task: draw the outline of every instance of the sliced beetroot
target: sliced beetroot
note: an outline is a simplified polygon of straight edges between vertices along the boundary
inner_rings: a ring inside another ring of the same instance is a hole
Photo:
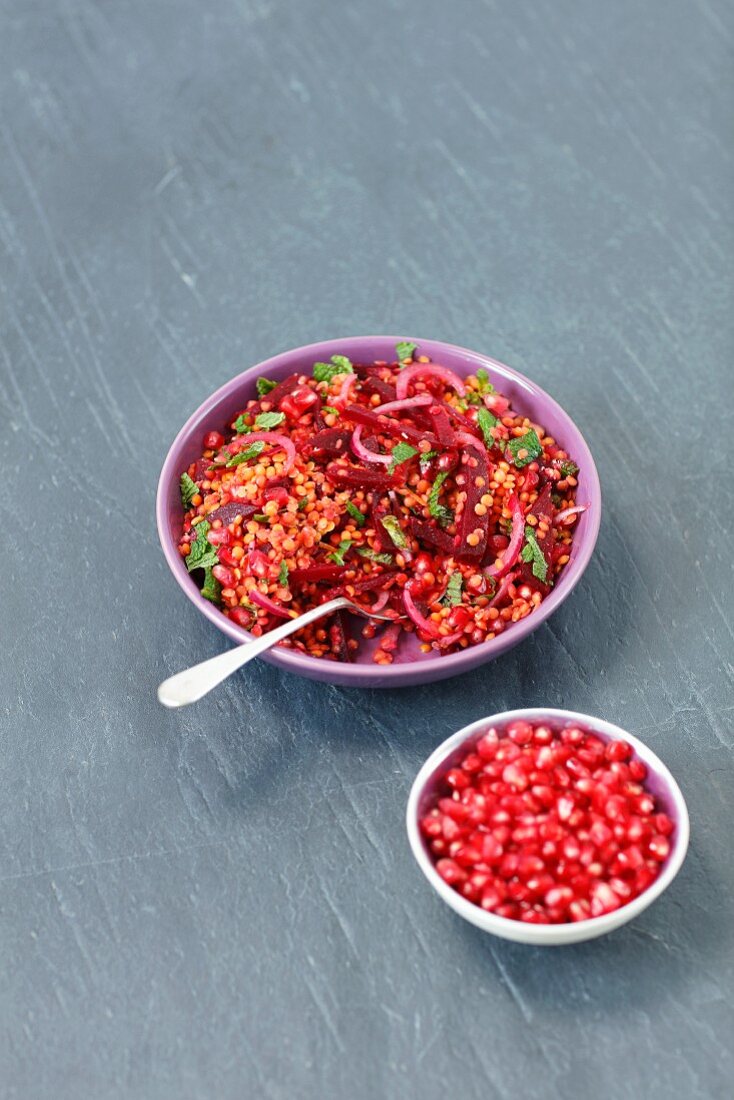
[[[433,425],[434,433],[442,447],[451,447],[455,445],[456,439],[456,434],[451,425],[450,420],[445,408],[439,404],[428,407],[428,415]]]
[[[290,394],[298,387],[300,374],[294,373],[279,383],[275,388],[265,395],[252,406],[245,414],[254,418],[262,409],[263,402],[267,403],[270,410],[278,409],[283,398]]]
[[[384,499],[378,498],[372,502],[370,509],[370,522],[372,527],[374,527],[376,537],[381,550],[389,551],[391,552],[395,550],[395,545],[383,525],[382,520],[393,513],[391,505]]]
[[[466,497],[458,531],[459,541],[456,555],[460,560],[471,561],[480,561],[485,555],[488,537],[489,513],[485,508],[484,514],[478,515],[475,509],[481,503],[481,497],[488,493],[490,477],[485,449],[479,445],[471,446],[467,444],[462,459],[462,471],[465,477],[465,485]]]
[[[392,488],[400,484],[400,478],[377,470],[346,466],[342,466],[332,463],[327,468],[326,472],[329,479],[338,487],[370,489],[387,489]]]
[[[410,517],[409,524],[412,534],[418,539],[419,543],[436,548],[448,555],[453,555],[456,547],[456,537],[450,535],[436,524],[421,520],[416,517]]]
[[[438,447],[438,440],[432,433],[422,431],[394,418],[372,412],[359,405],[349,405],[344,414],[354,422],[363,424],[381,433],[404,439],[413,443],[418,443],[425,439],[433,447]]]
[[[233,501],[220,507],[206,517],[210,523],[216,520],[220,520],[224,526],[229,526],[238,516],[242,517],[243,523],[248,521],[252,516],[260,511],[258,506],[238,501]]]
[[[303,454],[312,454],[315,458],[323,456],[337,456],[348,453],[351,432],[333,428],[327,428],[313,435],[302,447]]]
[[[547,524],[547,531],[545,535],[539,537],[535,526],[537,543],[545,559],[548,569],[547,582],[542,582],[532,573],[532,562],[521,562],[519,574],[522,582],[545,593],[552,585],[552,575],[551,570],[554,558],[554,549],[556,542],[556,530],[553,522],[556,510],[551,498],[552,490],[552,485],[548,482],[541,492],[526,516],[535,516],[538,522],[543,521]]]
[[[324,563],[290,571],[288,584],[292,587],[297,587],[311,583],[330,583],[337,580],[345,574],[347,570],[346,566]]]
[[[396,394],[395,387],[374,375],[366,377],[362,385],[362,389],[367,393],[371,395],[376,394],[381,398],[381,403],[388,403],[396,400]]]
[[[342,612],[336,612],[329,627],[329,639],[334,653],[339,661],[347,662],[351,662],[351,654],[347,642],[347,636]]]

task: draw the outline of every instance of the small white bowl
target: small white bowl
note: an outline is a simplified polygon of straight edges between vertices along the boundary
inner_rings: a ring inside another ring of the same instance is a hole
[[[564,945],[592,939],[618,928],[643,912],[671,883],[682,866],[688,848],[690,827],[687,807],[679,787],[669,770],[651,750],[632,735],[610,723],[586,714],[551,708],[530,708],[503,712],[475,722],[452,735],[432,753],[420,770],[412,786],[407,807],[407,830],[411,849],[423,873],[442,899],[462,917],[479,928],[507,940],[538,945]],[[649,768],[645,786],[675,823],[670,853],[654,883],[640,895],[613,912],[578,922],[549,925],[536,925],[495,915],[464,898],[443,880],[436,870],[419,827],[420,818],[432,806],[436,783],[462,754],[465,747],[492,726],[501,730],[515,719],[547,722],[551,727],[560,729],[571,724],[587,729],[604,740],[625,740],[634,748],[634,755]]]

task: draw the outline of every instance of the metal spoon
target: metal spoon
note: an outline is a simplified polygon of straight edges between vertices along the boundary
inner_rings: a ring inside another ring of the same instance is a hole
[[[199,700],[234,672],[269,648],[296,631],[320,618],[340,610],[348,610],[367,618],[394,621],[396,617],[370,613],[345,597],[338,597],[286,622],[282,625],[251,641],[227,651],[178,673],[161,683],[157,692],[160,703],[169,708],[181,707]]]

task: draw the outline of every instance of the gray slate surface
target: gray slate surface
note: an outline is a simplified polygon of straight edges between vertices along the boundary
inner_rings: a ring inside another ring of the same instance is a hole
[[[2,617],[2,751],[0,755],[0,1094],[25,1100],[312,1098],[704,1098],[730,1096],[733,1065],[731,777],[731,467],[725,413],[732,394],[732,7],[723,0],[472,2],[468,0],[292,0],[3,0],[0,4],[0,165]],[[159,679],[226,644],[183,597],[163,564],[152,521],[156,474],[177,427],[213,387],[276,350],[339,334],[386,331],[442,338],[485,350],[538,379],[587,431],[602,477],[606,507],[597,555],[573,598],[527,643],[480,672],[421,690],[353,693],[308,683],[258,664],[196,709],[166,714],[153,701]],[[549,953],[496,941],[463,924],[426,887],[408,853],[402,819],[410,780],[433,745],[466,722],[505,707],[549,703],[595,711],[639,733],[675,771],[691,805],[693,848],[675,887],[637,922],[605,940]]]

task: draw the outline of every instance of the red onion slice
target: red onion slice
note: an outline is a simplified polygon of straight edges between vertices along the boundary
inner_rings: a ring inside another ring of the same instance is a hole
[[[392,461],[391,455],[384,455],[371,451],[364,446],[361,441],[361,436],[364,425],[358,424],[355,428],[351,440],[351,447],[356,456],[365,462],[375,463],[389,465]]]
[[[568,508],[557,513],[554,518],[553,523],[557,526],[562,523],[569,517],[582,513],[588,509],[591,506],[588,504]]]
[[[486,572],[489,577],[498,577],[504,575],[517,561],[524,537],[525,517],[517,495],[513,493],[509,502],[512,513],[512,528],[509,545],[505,550],[498,565],[494,564]]]
[[[272,432],[250,432],[243,439],[243,447],[239,450],[245,450],[253,443],[259,440],[271,445],[275,446],[284,451],[287,457],[283,472],[284,475],[289,472],[296,458],[296,448],[290,438],[280,433]]]
[[[409,398],[388,402],[374,408],[372,412],[379,413],[395,412],[404,409],[430,405],[434,403],[434,399],[429,394],[424,394]]]
[[[464,631],[460,630],[448,635],[441,635],[433,621],[426,618],[420,613],[407,589],[403,589],[403,601],[408,615],[416,627],[432,638],[432,640],[442,648],[456,643],[462,638]]]
[[[396,385],[396,393],[399,401],[406,397],[410,382],[419,376],[430,376],[441,379],[446,385],[451,387],[462,396],[466,393],[465,385],[458,376],[448,368],[432,363],[418,364],[404,369],[399,373]]]
[[[247,594],[250,600],[277,617],[288,619],[293,617],[290,611],[281,605],[276,604],[272,599],[262,593],[255,587],[250,590]]]

